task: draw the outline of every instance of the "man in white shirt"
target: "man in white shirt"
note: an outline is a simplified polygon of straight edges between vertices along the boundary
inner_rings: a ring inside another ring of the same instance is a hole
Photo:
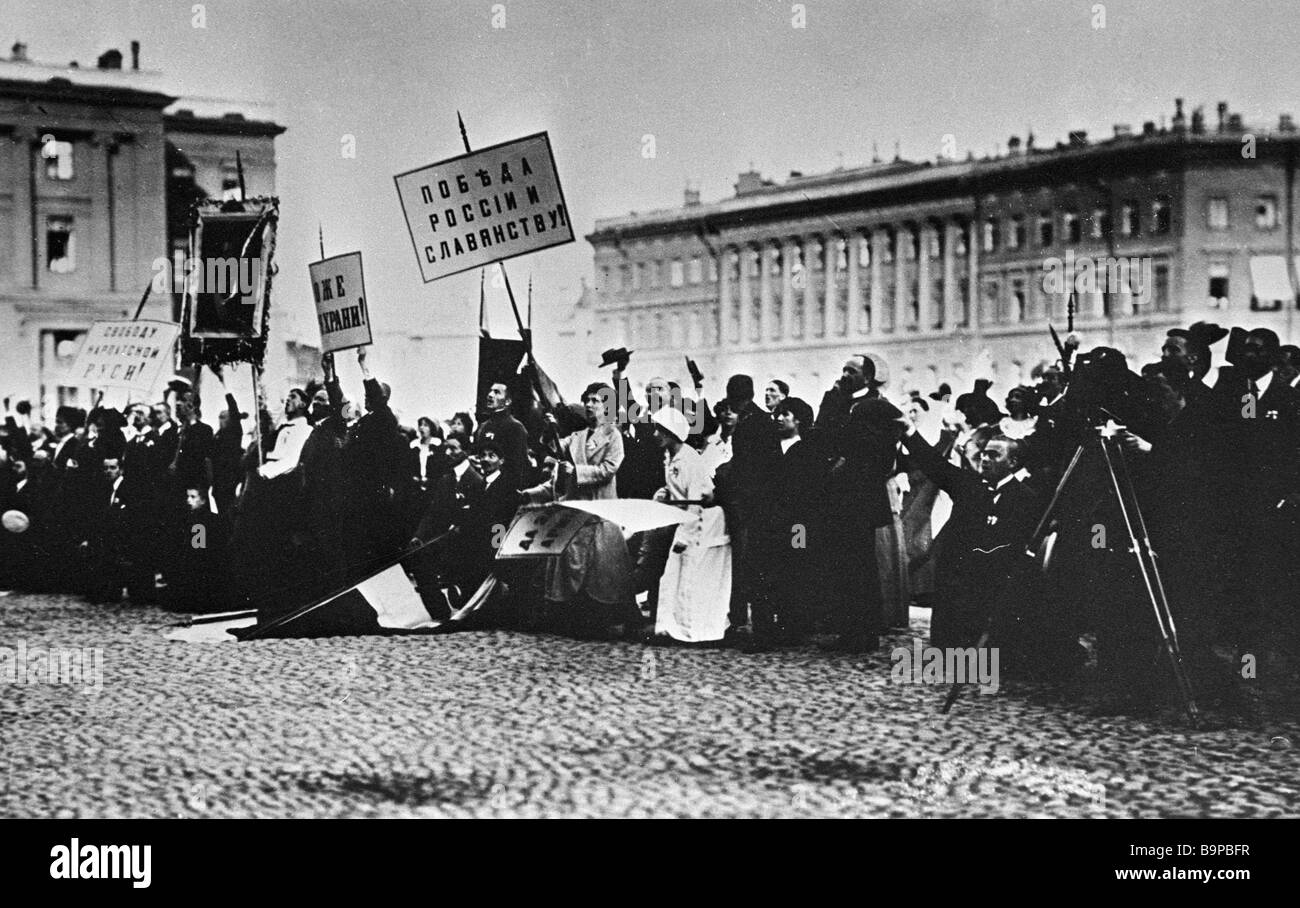
[[[148,409],[142,402],[128,406],[128,423],[123,430],[124,439],[128,443],[148,430]]]
[[[286,421],[277,432],[273,446],[266,456],[266,463],[259,468],[259,474],[264,478],[275,478],[295,468],[298,464],[302,449],[311,431],[307,418],[309,403],[306,393],[301,389],[295,388],[290,390],[284,402]]]

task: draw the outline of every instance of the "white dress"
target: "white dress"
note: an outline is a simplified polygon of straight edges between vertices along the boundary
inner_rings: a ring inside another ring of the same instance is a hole
[[[731,549],[722,508],[692,505],[687,508],[695,519],[676,528],[673,546],[684,545],[683,552],[671,551],[660,582],[655,632],[683,642],[721,641],[729,624],[728,618],[731,593]],[[713,492],[712,471],[698,452],[684,445],[678,453],[667,460],[665,473],[669,497],[673,499],[698,499]]]

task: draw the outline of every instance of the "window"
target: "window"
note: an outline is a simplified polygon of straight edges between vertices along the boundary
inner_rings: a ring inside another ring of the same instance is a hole
[[[956,256],[961,257],[967,256],[968,252],[968,231],[964,224],[957,234],[957,240],[956,247],[954,251]]]
[[[783,268],[782,255],[782,248],[778,245],[772,247],[771,253],[769,257],[769,276],[775,278],[781,278]]]
[[[881,258],[883,264],[891,264],[894,260],[894,246],[895,238],[893,230],[885,231]]]
[[[49,216],[47,220],[47,228],[46,245],[48,270],[53,273],[66,274],[76,270],[74,221],[72,217],[60,216]]]
[[[943,235],[941,229],[930,229],[928,232],[928,254],[931,259],[938,259],[942,257],[943,253]]]
[[[1038,241],[1040,247],[1050,247],[1054,241],[1054,220],[1051,211],[1041,211],[1038,217]]]
[[[982,246],[983,252],[996,252],[1000,242],[1000,233],[998,219],[994,217],[990,217],[985,220],[984,225]]]
[[[71,142],[58,140],[52,135],[42,136],[42,144],[41,155],[45,163],[45,170],[47,179],[64,181],[71,180],[74,174],[73,165],[73,146]]]
[[[1256,198],[1255,213],[1255,225],[1257,229],[1270,230],[1278,226],[1277,196],[1273,195],[1261,195]]]
[[[1062,216],[1062,227],[1065,244],[1076,244],[1080,242],[1081,238],[1081,225],[1078,211],[1065,211]]]
[[[647,266],[645,262],[638,262],[634,267],[632,274],[632,285],[633,289],[640,289],[646,285],[647,275]]]
[[[1026,236],[1026,232],[1024,216],[1019,214],[1011,217],[1009,227],[1007,241],[1007,249],[1014,250],[1022,248],[1025,244]]]
[[[611,268],[608,266],[602,266],[600,270],[600,277],[601,289],[613,290],[618,288],[611,286],[612,277]]]
[[[1021,279],[1015,279],[1012,283],[1012,294],[1010,320],[1014,322],[1019,322],[1024,320],[1026,315],[1026,297],[1024,283]]]
[[[1207,227],[1212,230],[1226,230],[1229,226],[1229,216],[1228,201],[1226,197],[1210,197],[1207,204]]]
[[[716,257],[711,255],[707,260],[708,274],[708,282],[717,282],[718,278],[718,262]]]
[[[843,239],[837,239],[834,244],[833,248],[835,252],[835,270],[839,271],[843,271],[847,270],[848,264],[848,247],[847,242]]]
[[[691,284],[700,284],[703,279],[703,264],[701,258],[697,256],[691,259],[689,263],[688,274],[688,279]]]
[[[1212,264],[1209,268],[1209,280],[1208,295],[1210,306],[1216,308],[1227,307],[1229,296],[1229,267],[1224,264]]]
[[[676,288],[683,286],[684,282],[684,271],[683,262],[679,259],[675,259],[671,261],[670,270],[670,286]]]
[[[807,247],[808,251],[807,262],[813,270],[820,270],[824,264],[825,245],[817,241],[810,241]]]
[[[620,265],[619,289],[624,290],[631,289],[633,285],[632,282],[632,270],[631,265]]]
[[[1167,196],[1160,196],[1152,201],[1152,211],[1153,233],[1160,235],[1169,233],[1171,228],[1170,204]]]
[[[1152,300],[1155,311],[1162,312],[1167,311],[1169,307],[1169,266],[1165,264],[1156,264],[1153,269],[1153,277]]]
[[[239,185],[239,175],[237,166],[234,164],[222,163],[222,187],[221,197],[222,201],[235,200],[241,200]]]
[[[871,245],[869,237],[863,236],[858,239],[859,245],[859,266],[862,268],[869,268],[871,264]]]
[[[1109,210],[1104,207],[1098,207],[1093,209],[1090,225],[1090,238],[1097,240],[1103,239],[1110,233],[1110,217]]]
[[[1140,217],[1139,208],[1135,200],[1130,199],[1124,201],[1121,207],[1121,233],[1125,236],[1136,236],[1140,234]]]
[[[656,288],[660,286],[660,262],[656,260],[647,263],[647,268],[648,278],[647,287]]]

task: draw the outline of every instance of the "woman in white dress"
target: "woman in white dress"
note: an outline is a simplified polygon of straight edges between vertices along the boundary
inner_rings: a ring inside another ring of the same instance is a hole
[[[722,507],[693,504],[686,506],[693,520],[676,528],[671,551],[660,582],[655,635],[686,643],[702,643],[722,640],[727,629],[731,589],[731,550]],[[652,417],[655,427],[654,437],[665,453],[665,486],[654,495],[657,501],[710,501],[713,493],[712,473],[703,456],[685,443],[690,431],[689,423],[679,411],[665,407]]]

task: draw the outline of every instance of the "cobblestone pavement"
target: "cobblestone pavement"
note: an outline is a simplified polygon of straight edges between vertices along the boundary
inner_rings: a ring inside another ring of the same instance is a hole
[[[947,724],[938,713],[945,687],[890,683],[889,647],[910,644],[909,634],[897,634],[871,657],[826,654],[813,647],[756,655],[730,650],[664,649],[505,631],[430,637],[285,640],[219,644],[167,642],[159,629],[175,617],[152,608],[89,605],[73,597],[0,596],[0,647],[102,647],[103,688],[86,693],[77,685],[0,683],[0,815],[25,817],[378,816],[1300,816],[1300,722],[1270,708],[1250,723],[1209,716],[1209,729],[1192,733],[1178,710],[1168,708],[1149,719],[1095,716],[1080,693],[1006,681],[996,696],[965,692]],[[913,634],[924,634],[923,612],[914,612]]]

